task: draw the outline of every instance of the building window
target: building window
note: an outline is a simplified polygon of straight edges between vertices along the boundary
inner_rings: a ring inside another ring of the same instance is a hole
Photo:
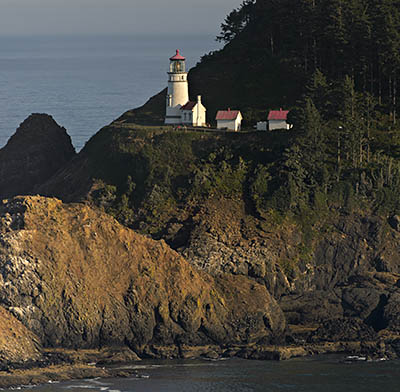
[[[178,73],[185,72],[185,65],[184,61],[172,61],[170,67],[171,72]]]

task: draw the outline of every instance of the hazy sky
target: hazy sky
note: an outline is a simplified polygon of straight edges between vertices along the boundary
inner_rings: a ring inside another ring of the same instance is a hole
[[[204,33],[217,34],[221,23],[229,12],[240,5],[243,0],[0,0],[0,35],[16,34],[21,35],[32,34],[77,34],[86,33],[90,34],[141,33],[198,33]]]

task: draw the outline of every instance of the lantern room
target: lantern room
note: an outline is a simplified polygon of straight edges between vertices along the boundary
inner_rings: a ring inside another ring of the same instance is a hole
[[[171,57],[170,60],[170,73],[184,73],[186,72],[185,67],[185,57],[184,57],[180,54],[179,50],[176,50],[176,52],[175,56]]]

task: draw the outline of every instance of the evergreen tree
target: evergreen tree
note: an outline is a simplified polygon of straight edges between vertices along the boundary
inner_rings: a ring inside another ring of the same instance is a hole
[[[221,25],[221,35],[217,36],[217,41],[219,41],[227,43],[231,41],[247,26],[251,19],[253,12],[255,0],[244,0],[240,7],[234,10],[226,17],[225,21]]]

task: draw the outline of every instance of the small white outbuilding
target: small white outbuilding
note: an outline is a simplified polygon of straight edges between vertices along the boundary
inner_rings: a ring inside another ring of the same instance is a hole
[[[240,131],[241,129],[241,123],[243,119],[241,112],[237,110],[233,110],[229,109],[225,111],[218,111],[216,118],[217,124],[217,128],[220,129],[226,129],[234,131]]]
[[[256,127],[257,131],[267,131],[268,129],[268,125],[267,121],[258,121]]]
[[[290,130],[290,126],[287,122],[287,119],[289,112],[288,110],[284,110],[280,109],[278,112],[278,110],[274,110],[270,111],[268,116],[269,130],[284,129]]]

